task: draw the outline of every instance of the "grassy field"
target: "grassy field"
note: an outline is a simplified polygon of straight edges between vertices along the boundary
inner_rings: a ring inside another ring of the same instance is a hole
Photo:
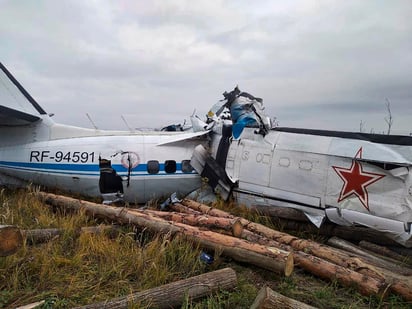
[[[80,227],[110,223],[88,217],[83,213],[68,213],[53,209],[43,204],[27,190],[11,191],[0,189],[0,225],[16,225],[22,229],[61,228],[66,232],[45,244],[33,245],[25,244],[15,255],[0,258],[0,308],[13,308],[45,299],[44,308],[69,308],[110,299],[225,267],[232,267],[238,274],[238,286],[232,291],[221,291],[198,302],[194,302],[186,298],[181,308],[250,308],[260,288],[266,285],[283,294],[319,308],[411,308],[408,304],[398,297],[391,295],[385,299],[361,296],[353,289],[343,288],[334,282],[324,282],[297,268],[291,277],[285,278],[270,272],[246,265],[241,265],[223,257],[215,256],[215,262],[211,265],[204,264],[199,258],[201,250],[197,245],[182,238],[156,234],[129,226],[122,227],[117,235],[77,233]],[[145,304],[130,304],[130,308],[143,308],[150,307]],[[234,211],[233,205],[222,205],[220,205]]]

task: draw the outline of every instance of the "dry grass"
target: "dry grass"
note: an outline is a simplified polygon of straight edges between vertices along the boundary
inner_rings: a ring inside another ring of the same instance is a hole
[[[33,246],[25,244],[19,252],[11,256],[0,258],[0,307],[14,307],[45,299],[54,308],[65,308],[104,300],[142,290],[199,274],[206,271],[206,266],[199,259],[201,250],[194,244],[177,237],[173,239],[167,235],[154,235],[146,231],[135,231],[130,227],[125,227],[119,235],[113,239],[104,234],[82,234],[78,236],[76,232],[79,227],[94,225],[101,222],[91,219],[81,213],[60,213],[42,204],[27,191],[12,193],[2,190],[0,194],[0,224],[13,224],[23,229],[44,228],[62,228],[66,231],[57,238],[45,244]]]
[[[394,296],[384,300],[371,297],[363,297],[354,290],[343,288],[336,284],[322,281],[298,269],[290,278],[280,277],[272,273],[246,265],[241,265],[215,255],[215,263],[210,266],[203,264],[199,259],[201,249],[196,245],[182,238],[158,235],[131,227],[123,227],[120,233],[114,238],[108,235],[78,234],[78,228],[86,226],[94,226],[105,222],[90,218],[82,213],[69,213],[51,208],[43,204],[31,194],[31,190],[9,191],[0,188],[0,224],[16,225],[23,229],[46,228],[62,228],[66,231],[58,237],[42,245],[31,245],[25,244],[19,252],[9,257],[0,257],[0,307],[12,308],[45,299],[44,308],[67,308],[110,299],[157,286],[223,267],[232,267],[237,271],[239,282],[237,288],[233,292],[223,291],[197,302],[186,299],[181,308],[249,308],[261,287],[266,285],[281,293],[320,308],[409,308],[408,304]],[[232,203],[224,203],[219,201],[214,206],[271,226],[270,220],[249,213],[246,208],[239,207]],[[132,308],[145,308],[144,304],[133,304]]]

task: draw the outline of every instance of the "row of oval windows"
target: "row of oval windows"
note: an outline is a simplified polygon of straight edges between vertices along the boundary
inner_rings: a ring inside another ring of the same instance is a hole
[[[161,164],[156,160],[151,160],[147,162],[147,172],[150,174],[155,174],[159,173]],[[166,160],[164,163],[164,171],[169,174],[175,173],[177,171],[178,165],[175,160]],[[190,163],[190,160],[183,160],[180,165],[181,171],[184,173],[189,173],[193,172],[193,168]]]

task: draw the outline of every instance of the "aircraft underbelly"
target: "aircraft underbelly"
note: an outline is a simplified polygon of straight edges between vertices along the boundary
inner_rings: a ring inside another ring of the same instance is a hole
[[[2,168],[0,171],[4,174],[20,180],[24,180],[26,183],[53,188],[60,188],[66,191],[80,193],[89,196],[99,196],[100,194],[97,184],[99,179],[98,175],[93,176],[89,175],[76,174],[72,174],[69,176],[66,174],[60,174],[52,172],[42,172],[30,170],[11,170]]]
[[[239,192],[246,194],[252,194],[254,200],[253,204],[258,205],[269,205],[273,204],[267,200],[274,200],[281,201],[292,204],[300,204],[319,208],[320,203],[320,199],[319,197],[302,194],[290,191],[288,191],[266,186],[261,186],[257,184],[247,183],[248,182],[239,182],[238,188],[234,191]]]
[[[180,199],[193,191],[197,189],[201,186],[201,177],[197,174],[188,174],[184,175],[180,174],[181,175],[176,175],[162,176],[162,180],[157,177],[146,177],[144,185],[145,189],[144,199],[147,201],[148,200],[165,197],[175,192]],[[137,196],[138,202],[145,202]],[[125,198],[127,199],[128,195],[125,189]],[[134,189],[130,191],[135,192]]]

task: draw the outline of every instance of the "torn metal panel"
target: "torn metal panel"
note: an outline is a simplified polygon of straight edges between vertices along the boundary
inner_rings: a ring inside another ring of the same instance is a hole
[[[273,207],[282,206],[301,210],[318,228],[326,218],[340,225],[362,225],[387,233],[393,239],[406,246],[412,246],[410,228],[412,221],[412,171],[412,137],[400,136],[385,136],[374,134],[362,134],[347,132],[285,128],[277,128],[263,133],[255,128],[264,126],[263,117],[255,117],[253,122],[243,121],[241,131],[233,135],[226,153],[225,170],[228,178],[234,183],[233,194],[240,204]],[[221,122],[216,121],[212,135],[211,152],[213,157],[217,158],[223,154],[218,146],[223,138]],[[241,108],[241,103],[231,110],[233,125],[244,116],[246,120],[252,117],[249,110]],[[236,102],[232,97],[238,98],[240,90],[236,89],[224,98],[229,102]],[[249,106],[254,96],[244,98],[244,106]]]

